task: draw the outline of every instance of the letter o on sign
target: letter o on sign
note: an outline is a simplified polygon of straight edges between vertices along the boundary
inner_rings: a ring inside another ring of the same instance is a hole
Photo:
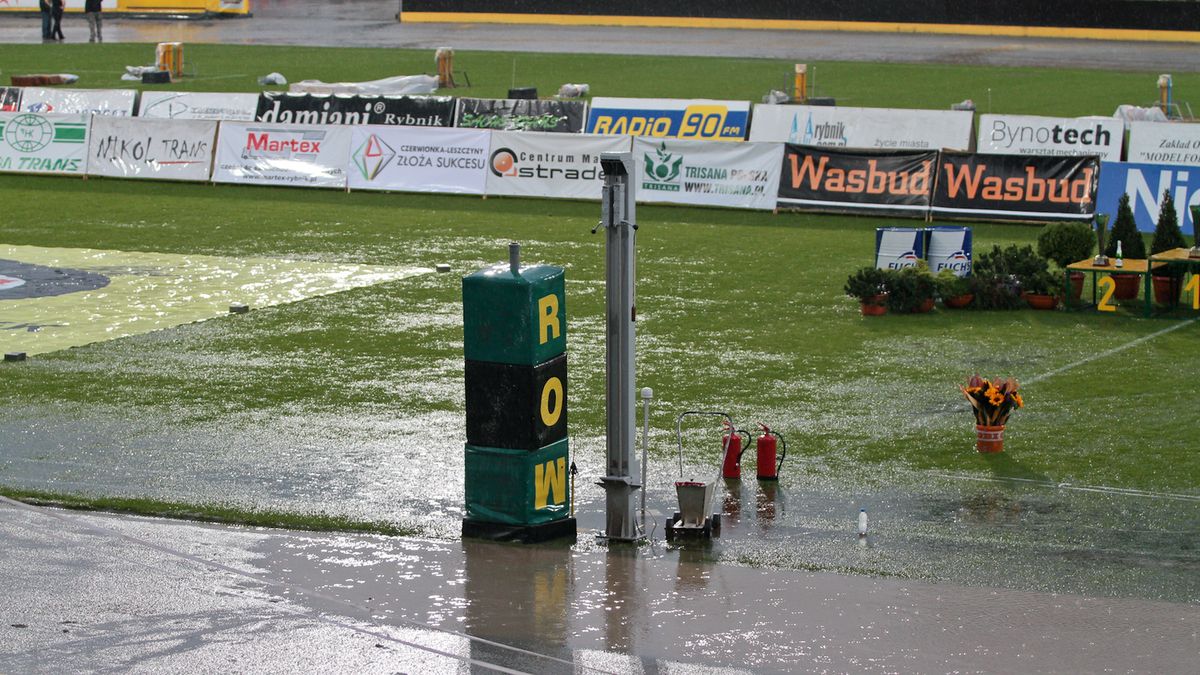
[[[543,424],[547,427],[552,427],[557,423],[561,416],[565,405],[565,401],[562,381],[557,377],[550,377],[543,387],[541,395],[540,413]],[[554,398],[552,410],[551,408],[551,393]]]

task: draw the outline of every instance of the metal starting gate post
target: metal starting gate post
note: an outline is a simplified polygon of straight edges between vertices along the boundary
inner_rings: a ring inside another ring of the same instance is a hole
[[[632,152],[608,152],[601,155],[600,162],[605,175],[602,197],[602,214],[597,229],[604,228],[606,232],[606,427],[607,464],[606,474],[599,484],[606,489],[606,536],[609,540],[636,541],[644,536],[635,518],[635,491],[643,487],[634,478],[638,473],[635,446],[636,391],[635,386],[635,233],[637,228],[635,214],[635,188],[636,168]]]

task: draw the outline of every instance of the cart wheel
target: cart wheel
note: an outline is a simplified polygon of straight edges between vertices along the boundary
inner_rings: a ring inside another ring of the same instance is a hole
[[[712,517],[712,536],[716,538],[720,537],[721,529],[721,514],[714,514]]]

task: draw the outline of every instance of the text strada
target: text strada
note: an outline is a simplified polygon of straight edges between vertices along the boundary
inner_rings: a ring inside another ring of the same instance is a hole
[[[981,164],[973,167],[946,162],[943,167],[947,195],[951,199],[966,198],[1002,202],[1080,204],[1089,202],[1095,173],[1093,168],[1086,167],[1081,170],[1080,177],[1073,180],[1040,178],[1035,167],[1026,167],[1023,175],[1004,178],[997,176],[985,176],[988,166]]]
[[[916,171],[892,171],[879,169],[877,159],[867,160],[867,168],[850,170],[834,167],[828,167],[829,157],[823,155],[818,161],[811,155],[806,155],[801,163],[796,154],[789,154],[792,188],[798,189],[806,185],[810,190],[824,192],[879,195],[883,194],[925,197],[929,191],[933,164],[932,160],[921,162],[921,169]]]

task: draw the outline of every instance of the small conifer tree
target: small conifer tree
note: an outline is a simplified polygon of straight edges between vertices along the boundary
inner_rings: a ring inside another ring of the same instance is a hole
[[[1122,255],[1126,258],[1141,259],[1146,258],[1145,244],[1142,235],[1138,232],[1130,203],[1129,195],[1127,193],[1122,195],[1119,201],[1116,217],[1105,250],[1105,255],[1111,258],[1116,257],[1117,245],[1118,241],[1122,242]]]
[[[1151,244],[1151,255],[1177,248],[1182,248],[1187,246],[1181,229],[1178,220],[1177,212],[1169,190],[1164,190],[1161,208]]]

